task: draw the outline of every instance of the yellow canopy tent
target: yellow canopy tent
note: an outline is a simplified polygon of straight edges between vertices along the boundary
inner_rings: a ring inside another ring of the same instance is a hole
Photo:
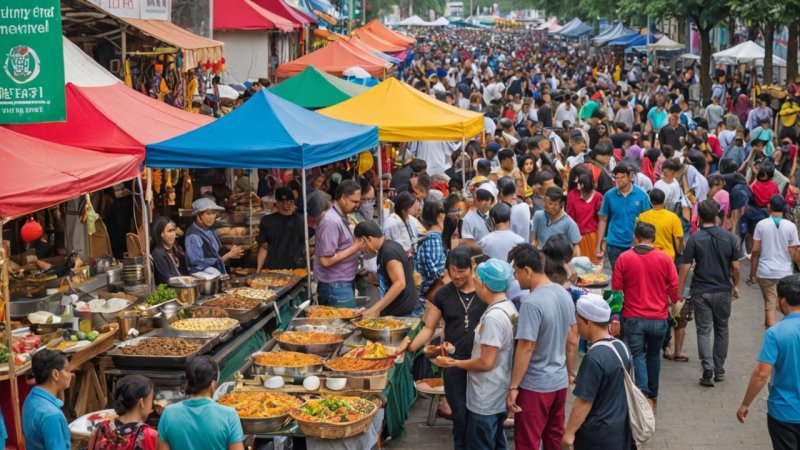
[[[410,86],[394,78],[389,78],[364,93],[334,106],[318,110],[319,113],[335,119],[358,124],[378,126],[380,140],[387,142],[440,141],[456,141],[474,137],[482,132],[484,128],[483,114],[465,110],[447,104],[414,89]]]

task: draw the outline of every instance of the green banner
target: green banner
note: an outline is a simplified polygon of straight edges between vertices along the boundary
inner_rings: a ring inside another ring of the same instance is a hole
[[[0,5],[0,95],[0,124],[14,124],[62,121],[66,120],[62,32],[60,0],[1,0]]]

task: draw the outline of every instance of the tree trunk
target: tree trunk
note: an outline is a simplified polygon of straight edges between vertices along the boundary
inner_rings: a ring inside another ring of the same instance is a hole
[[[764,85],[770,85],[773,81],[773,59],[774,47],[773,49],[775,25],[773,21],[766,21],[763,31],[765,47],[764,72],[763,81]]]
[[[800,22],[795,21],[789,24],[787,46],[787,84],[795,82],[798,72],[798,60],[797,56],[798,52],[798,32],[800,28]]]
[[[710,29],[702,29],[698,28],[701,43],[700,62],[701,66],[700,75],[701,99],[704,105],[710,100],[711,96],[712,81],[711,78],[711,57],[712,53],[710,41]]]
[[[735,41],[736,25],[736,20],[734,17],[730,17],[728,23],[728,46],[729,48],[734,46]]]

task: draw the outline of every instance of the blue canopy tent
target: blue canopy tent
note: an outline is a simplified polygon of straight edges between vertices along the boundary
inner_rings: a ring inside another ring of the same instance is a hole
[[[576,22],[568,29],[562,29],[556,34],[562,37],[574,39],[579,38],[591,32],[592,31],[592,27],[584,23],[578,19],[574,19],[578,22]],[[563,28],[567,28],[566,26]]]
[[[145,165],[154,168],[271,168],[306,169],[346,159],[364,150],[375,148],[379,143],[378,127],[364,126],[332,119],[294,104],[266,90],[262,89],[241,106],[225,116],[207,125],[171,139],[146,146]],[[302,175],[303,198],[306,198],[306,174],[304,169]],[[310,259],[307,245],[306,254],[310,289]],[[307,210],[304,209],[305,223],[308,224]],[[306,224],[305,237],[308,243],[308,227]]]
[[[609,41],[608,44],[610,46],[624,46],[622,47],[641,46],[646,45],[647,37],[648,36],[637,33],[636,33],[625,36]]]
[[[227,115],[207,125],[171,139],[146,146],[146,166],[156,168],[219,168],[224,167],[247,168],[310,168],[346,159],[364,150],[378,146],[378,131],[376,127],[358,125],[329,118],[294,104],[266,90],[261,90],[244,104]]]
[[[630,35],[634,33],[633,31],[626,28],[625,29],[624,25],[620,22],[596,36],[591,39],[593,46],[601,46],[607,44],[608,42],[621,37]]]

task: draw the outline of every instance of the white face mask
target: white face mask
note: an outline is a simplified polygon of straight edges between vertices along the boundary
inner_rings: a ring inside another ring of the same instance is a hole
[[[361,217],[366,220],[373,220],[374,216],[375,200],[373,199],[366,199],[361,202],[358,212]]]

